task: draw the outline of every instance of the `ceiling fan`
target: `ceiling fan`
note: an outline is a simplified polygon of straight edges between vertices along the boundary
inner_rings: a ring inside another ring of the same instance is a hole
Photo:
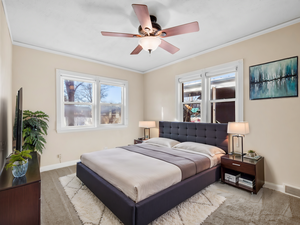
[[[131,55],[135,55],[139,54],[142,49],[149,52],[151,54],[158,46],[165,50],[173,54],[180,50],[178,48],[162,39],[167,37],[199,31],[199,26],[197,21],[186,24],[180,25],[172,28],[162,29],[160,25],[156,23],[157,19],[154,15],[149,15],[149,13],[147,5],[139,4],[132,4],[135,13],[140,23],[138,30],[139,34],[118,33],[114,32],[109,32],[103,31],[101,32],[103,36],[123,37],[134,38],[139,38],[139,44],[131,53]]]

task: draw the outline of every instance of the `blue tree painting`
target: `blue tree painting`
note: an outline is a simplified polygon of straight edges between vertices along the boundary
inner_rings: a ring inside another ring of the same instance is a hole
[[[267,63],[253,66],[249,67],[250,83],[250,100],[271,98],[294,97],[298,97],[298,57],[289,58]]]

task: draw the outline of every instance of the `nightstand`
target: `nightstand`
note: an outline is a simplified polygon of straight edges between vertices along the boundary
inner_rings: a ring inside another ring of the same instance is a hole
[[[251,159],[244,158],[238,155],[226,155],[222,157],[221,158],[221,178],[222,182],[241,189],[252,192],[252,193],[257,194],[264,184],[264,159],[263,157],[256,161]],[[225,173],[229,173],[233,171],[235,171],[249,176],[249,175],[253,177],[255,181],[255,185],[253,188],[242,185],[239,185],[239,183],[236,183],[225,180]]]
[[[134,144],[138,144],[143,143],[144,140],[134,139]]]

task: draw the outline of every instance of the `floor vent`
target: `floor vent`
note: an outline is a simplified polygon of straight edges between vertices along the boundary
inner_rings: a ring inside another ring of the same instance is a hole
[[[296,188],[286,185],[285,186],[285,192],[292,195],[300,197],[300,189]]]

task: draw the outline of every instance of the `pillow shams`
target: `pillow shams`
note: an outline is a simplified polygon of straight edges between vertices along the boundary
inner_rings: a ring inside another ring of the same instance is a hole
[[[183,142],[174,146],[173,147],[173,148],[180,149],[189,150],[197,152],[206,154],[212,156],[219,154],[226,154],[226,152],[220,148],[214,146],[200,143],[192,142]]]
[[[172,139],[165,138],[161,138],[157,137],[159,138],[152,138],[145,141],[142,143],[152,144],[156,145],[163,146],[171,148],[176,145],[180,144],[181,143],[177,141]]]

